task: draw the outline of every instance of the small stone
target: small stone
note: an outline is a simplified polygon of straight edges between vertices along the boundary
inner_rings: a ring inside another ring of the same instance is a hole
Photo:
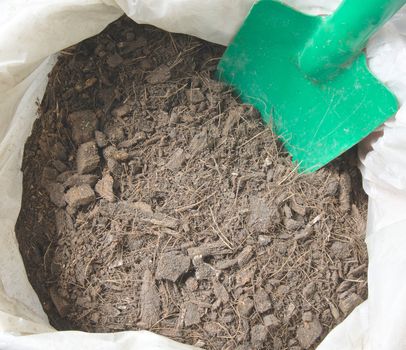
[[[120,148],[127,148],[132,146],[136,144],[145,140],[146,139],[146,135],[145,132],[142,131],[140,132],[135,133],[133,137],[127,140],[122,141],[118,146]]]
[[[199,284],[197,280],[195,278],[191,277],[189,277],[185,282],[186,287],[191,291],[195,291],[199,288]]]
[[[297,204],[294,200],[291,203],[291,209],[298,214],[303,217],[306,215],[306,208]]]
[[[99,148],[103,148],[107,146],[108,142],[107,136],[102,132],[97,130],[95,132],[95,137],[96,143]]]
[[[70,188],[74,186],[78,186],[82,185],[87,184],[92,187],[97,183],[98,177],[97,175],[89,174],[79,175],[81,174],[73,174],[63,182],[63,186],[66,188]]]
[[[44,167],[41,175],[41,179],[40,181],[42,186],[46,188],[49,183],[54,181],[58,176],[58,172],[56,169],[49,167]]]
[[[289,292],[290,288],[289,286],[284,284],[281,284],[277,287],[275,295],[276,294],[279,297],[284,297]]]
[[[76,171],[75,171],[70,170],[63,172],[59,174],[56,178],[56,181],[63,184],[66,181],[71,177],[76,174]]]
[[[205,243],[201,244],[197,247],[191,247],[187,249],[189,255],[193,257],[194,256],[200,255],[200,259],[203,257],[214,255],[222,255],[231,253],[231,250],[227,247],[221,242],[215,242],[211,243]]]
[[[297,344],[298,343],[297,339],[292,338],[290,339],[289,339],[288,343],[289,349],[293,346]]]
[[[334,318],[335,320],[339,320],[340,316],[340,314],[338,308],[331,302],[329,302],[329,306],[331,314]]]
[[[58,209],[55,214],[55,217],[56,231],[59,235],[63,235],[70,230],[73,230],[74,228],[73,222],[70,216],[66,214],[66,211],[62,209]]]
[[[318,319],[314,319],[314,320],[310,322],[306,322],[302,325],[298,327],[296,336],[301,346],[305,349],[309,349],[321,335],[323,330],[322,325],[321,325],[319,320]]]
[[[100,159],[98,154],[98,150],[95,141],[90,141],[80,145],[77,152],[77,158],[76,160],[78,173],[83,174],[88,173],[94,171],[98,167]]]
[[[306,311],[308,312],[304,312],[302,315],[302,319],[304,322],[308,322],[312,321],[313,317],[313,315],[311,311]]]
[[[255,232],[262,233],[266,233],[269,229],[273,223],[277,223],[279,221],[275,218],[278,216],[277,208],[269,208],[269,204],[264,198],[252,196],[250,200],[250,214],[248,220],[249,227]]]
[[[255,307],[258,312],[263,313],[269,310],[272,306],[270,298],[267,292],[262,288],[258,288],[254,295],[254,299]]]
[[[273,342],[273,346],[272,350],[280,350],[284,349],[283,343],[281,339],[282,338],[276,337],[274,337]]]
[[[213,79],[207,79],[206,83],[208,84],[210,90],[214,92],[219,93],[225,90],[228,87],[223,83]]]
[[[98,324],[98,323],[100,319],[100,313],[98,312],[94,312],[92,315],[91,313],[90,320],[93,324]]]
[[[258,244],[262,246],[264,246],[268,245],[271,241],[272,240],[270,236],[263,235],[259,235],[258,238]]]
[[[214,322],[207,322],[203,324],[203,329],[211,336],[216,336],[220,331],[218,324]]]
[[[106,61],[110,68],[115,68],[122,64],[123,60],[123,58],[119,55],[116,53],[108,56]]]
[[[266,327],[262,325],[256,325],[252,327],[251,332],[251,343],[255,349],[262,347],[267,337],[268,332]]]
[[[222,321],[229,324],[230,323],[234,322],[235,318],[234,314],[230,313],[227,313],[222,317]]]
[[[350,175],[346,172],[345,172],[341,174],[340,173],[339,184],[339,194],[340,210],[345,213],[350,211],[351,209],[351,196],[352,188],[351,179]]]
[[[213,284],[213,287],[214,293],[219,302],[225,304],[229,302],[229,296],[228,292],[224,286],[219,282],[215,281]]]
[[[57,207],[64,207],[66,204],[65,199],[65,195],[64,191],[65,189],[63,185],[59,183],[49,183],[47,187],[50,199]]]
[[[153,211],[151,205],[141,201],[138,201],[131,204],[132,208],[139,211],[143,214],[147,216],[151,216],[153,215]]]
[[[249,317],[252,312],[254,305],[254,303],[252,299],[248,297],[244,296],[242,298],[238,300],[237,307],[238,310],[240,314],[244,317]]]
[[[253,280],[255,271],[252,269],[241,269],[243,270],[239,270],[236,274],[236,286],[243,286]]]
[[[116,317],[120,315],[120,310],[117,309],[117,308],[110,304],[106,303],[100,308],[102,313],[106,316],[111,317]]]
[[[153,225],[164,227],[174,230],[178,228],[179,224],[179,220],[175,218],[173,218],[161,213],[156,213],[150,218],[144,218],[143,222],[147,222]]]
[[[296,306],[292,303],[290,303],[287,308],[287,310],[285,316],[284,321],[287,322],[290,320],[295,313],[296,311]]]
[[[333,317],[331,312],[330,309],[325,309],[321,314],[320,318],[322,323],[326,324],[330,324],[333,320]]]
[[[345,259],[350,257],[351,255],[351,248],[349,242],[344,242],[336,241],[331,245],[330,250],[330,255],[333,257],[340,259]]]
[[[120,142],[124,140],[125,139],[125,135],[123,127],[117,126],[110,126],[104,129],[105,133],[110,141],[113,142]]]
[[[77,209],[78,208],[74,207],[68,205],[66,208],[66,211],[68,215],[73,216],[76,214],[77,210]]]
[[[113,159],[117,161],[124,161],[128,159],[129,157],[129,153],[124,150],[118,150],[116,146],[112,145],[110,145],[103,149],[103,157],[108,161],[109,159]]]
[[[68,168],[65,163],[59,160],[54,160],[53,159],[52,164],[58,171],[59,172],[61,173],[67,170]]]
[[[130,103],[126,103],[116,108],[112,111],[112,115],[117,118],[120,118],[124,116],[130,112],[132,108]]]
[[[84,110],[80,111],[74,112],[68,115],[67,120],[71,127],[72,131],[72,138],[77,145],[91,141],[94,137],[96,129],[97,129],[98,121],[96,114],[90,110]]]
[[[217,270],[214,268],[209,264],[204,262],[202,256],[203,255],[197,255],[193,257],[192,261],[195,268],[195,274],[196,280],[200,281],[210,279],[216,276]]]
[[[200,339],[198,340],[197,340],[195,344],[193,345],[198,348],[202,348],[205,347],[206,343]]]
[[[175,171],[182,167],[182,166],[186,159],[184,153],[184,152],[182,149],[178,148],[173,154],[170,158],[166,165],[166,168],[171,169],[169,170]]]
[[[221,260],[217,262],[215,266],[217,268],[215,269],[223,270],[228,269],[236,265],[237,263],[237,259],[230,259],[228,260]]]
[[[75,186],[68,190],[66,194],[65,195],[65,200],[71,208],[76,208],[80,206],[84,206],[89,204],[95,201],[95,194],[93,190],[89,185],[85,184],[86,185]]]
[[[312,296],[315,293],[316,287],[314,282],[310,282],[303,290],[303,293],[304,297],[308,298]]]
[[[190,142],[189,149],[190,149],[191,157],[195,156],[207,148],[208,144],[208,140],[207,129],[203,127],[203,130],[195,135],[194,136]]]
[[[200,88],[193,88],[189,90],[186,93],[188,99],[191,104],[197,104],[205,100],[205,97]]]
[[[146,81],[151,84],[156,84],[163,83],[169,80],[171,76],[171,72],[169,67],[165,65],[161,65],[148,74],[146,78]]]
[[[66,317],[70,309],[70,303],[64,298],[60,295],[55,287],[51,287],[49,291],[50,296],[52,301],[56,308],[58,313],[61,317]]]
[[[352,293],[347,297],[339,301],[339,307],[344,314],[347,315],[356,307],[362,303],[363,301],[361,297],[355,293]]]
[[[238,264],[240,267],[244,267],[250,260],[252,257],[254,253],[254,250],[252,246],[246,246],[241,253],[237,256],[237,260]]]
[[[188,327],[192,325],[199,324],[200,322],[200,314],[198,310],[198,306],[196,304],[192,303],[187,303],[186,306],[185,310],[184,323],[186,327]]]
[[[239,106],[235,108],[231,108],[228,113],[228,116],[225,122],[224,126],[222,130],[222,135],[226,137],[233,128],[238,122],[243,114],[243,106]]]
[[[252,350],[252,346],[251,348],[250,344],[240,344],[234,349],[237,350]],[[227,347],[228,350],[231,347]]]
[[[190,259],[189,257],[177,252],[170,252],[163,254],[158,262],[157,266],[156,275],[156,279],[164,279],[169,280],[173,282],[177,281],[179,277],[189,270],[190,266]]]
[[[122,169],[122,167],[119,162],[112,158],[108,158],[107,161],[107,167],[111,174],[112,174],[113,178],[117,179],[120,177]]]
[[[284,215],[289,219],[292,218],[292,211],[290,207],[286,204],[285,204],[283,208]]]
[[[313,226],[307,225],[306,227],[302,229],[295,233],[293,239],[299,241],[304,241],[310,237],[314,232],[314,230]]]
[[[128,152],[127,152],[124,150],[116,150],[116,151],[112,153],[112,158],[116,160],[117,161],[122,162],[128,160],[129,156]]]
[[[115,146],[111,145],[103,149],[103,156],[105,160],[111,159],[113,158],[113,154],[117,151],[117,148]]]
[[[279,327],[281,324],[280,320],[274,315],[270,314],[272,315],[268,315],[264,316],[263,321],[265,325],[266,326],[272,329]]]
[[[142,325],[146,327],[150,327],[160,320],[160,298],[157,290],[155,284],[152,274],[148,269],[146,269],[143,277],[141,291],[140,295],[141,315],[141,319]]]
[[[300,229],[303,225],[301,222],[293,219],[287,219],[285,222],[285,226],[287,230],[292,231],[296,231]]]
[[[324,190],[325,195],[330,196],[334,196],[338,193],[339,187],[339,181],[336,179],[335,179],[331,181],[327,184],[325,191]]]
[[[62,143],[60,142],[55,142],[50,148],[50,154],[51,158],[56,159],[62,161],[66,161],[67,159],[67,154],[66,149]]]
[[[177,112],[173,110],[170,115],[169,124],[171,125],[175,125],[180,121],[180,117],[178,113]]]
[[[114,202],[115,200],[115,196],[113,190],[113,186],[114,182],[113,177],[109,174],[105,174],[102,179],[98,181],[95,187],[96,192],[104,199],[105,199],[110,202]]]

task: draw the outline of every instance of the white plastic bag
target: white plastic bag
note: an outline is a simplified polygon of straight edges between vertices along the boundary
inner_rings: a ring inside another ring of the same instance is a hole
[[[152,24],[167,30],[195,35],[220,44],[227,44],[237,30],[255,0],[72,0],[10,0],[0,2],[0,224],[0,349],[149,349],[191,349],[191,347],[145,331],[108,334],[92,334],[80,332],[57,332],[51,327],[27,278],[14,234],[14,226],[20,209],[22,189],[22,176],[20,170],[24,143],[30,133],[36,114],[35,101],[42,99],[47,81],[47,75],[55,61],[53,54],[98,32],[125,12],[138,23]],[[406,268],[406,141],[406,70],[402,65],[406,60],[406,11],[401,11],[369,42],[367,52],[370,66],[374,73],[395,92],[402,106],[396,116],[383,127],[384,135],[371,144],[372,137],[367,139],[361,148],[361,168],[364,178],[364,186],[370,198],[368,219],[367,240],[369,255],[369,299],[362,304],[341,324],[332,331],[318,348],[323,350],[340,349],[406,349],[406,297],[406,280],[402,273]],[[327,14],[335,9],[340,0],[285,0],[289,5],[311,14]]]

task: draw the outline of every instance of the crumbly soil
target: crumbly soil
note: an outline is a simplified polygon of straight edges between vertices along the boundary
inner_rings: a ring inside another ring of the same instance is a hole
[[[148,329],[176,340],[210,349],[312,349],[367,296],[367,258],[364,242],[366,197],[361,188],[360,178],[352,152],[313,174],[300,176],[271,130],[263,126],[256,111],[240,103],[228,88],[212,79],[223,48],[189,36],[172,34],[122,18],[100,34],[62,52],[52,72],[33,132],[26,145],[23,164],[24,188],[22,207],[16,230],[29,278],[54,326],[60,329],[77,329],[92,332],[110,332],[133,329]]]

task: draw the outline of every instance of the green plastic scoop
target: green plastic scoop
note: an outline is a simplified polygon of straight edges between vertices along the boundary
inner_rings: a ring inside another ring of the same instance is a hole
[[[227,49],[218,66],[219,79],[231,84],[240,95],[242,100],[255,106],[260,112],[265,123],[272,123],[274,130],[282,139],[293,160],[299,162],[299,170],[303,172],[315,171],[354,145],[394,114],[398,108],[396,97],[370,73],[363,50],[369,37],[406,3],[406,0],[344,0],[334,14],[327,17],[305,15],[276,1],[268,0],[261,0],[254,5],[238,33]]]

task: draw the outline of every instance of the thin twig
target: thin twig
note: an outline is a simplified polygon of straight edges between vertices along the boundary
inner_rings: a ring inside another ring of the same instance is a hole
[[[214,223],[217,229],[216,232],[219,237],[223,242],[229,249],[233,250],[232,245],[232,244],[224,235],[221,231],[214,216],[214,214],[211,207],[209,205],[210,212]]]
[[[258,133],[254,136],[248,140],[238,147],[238,149],[242,148],[243,147],[247,144],[249,143],[258,137],[266,132],[270,131],[268,129],[264,129],[264,130]]]
[[[199,201],[192,204],[176,208],[175,211],[177,212],[181,212],[185,211],[189,209],[191,209],[199,205],[212,197],[217,193],[215,192],[213,192],[213,193]]]

